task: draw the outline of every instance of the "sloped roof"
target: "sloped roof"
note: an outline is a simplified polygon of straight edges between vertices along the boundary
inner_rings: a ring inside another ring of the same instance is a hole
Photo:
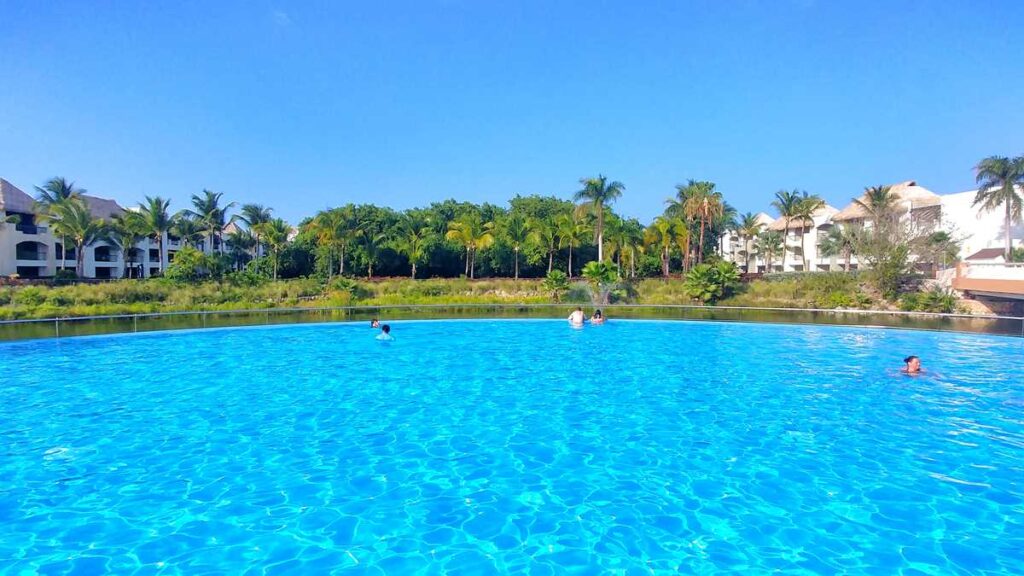
[[[966,260],[990,260],[1004,257],[1004,248],[986,248],[978,251],[966,258]]]
[[[814,218],[830,218],[839,211],[831,205],[825,204],[813,213]],[[770,230],[783,231],[786,229],[786,222],[784,218],[779,217],[766,227]],[[789,229],[802,229],[809,225],[797,219],[791,219],[789,223]]]
[[[242,231],[242,230],[234,221],[230,221],[222,230],[222,234],[226,235]]]
[[[86,203],[93,217],[107,220],[124,213],[125,211],[115,200],[108,199],[87,195],[80,196]]]
[[[941,205],[941,197],[913,181],[906,181],[890,186],[890,191],[897,199],[897,206],[904,211],[925,207]],[[854,200],[831,218],[836,221],[845,221],[865,218],[869,216],[868,211]],[[856,198],[862,202],[867,202],[866,193]]]
[[[0,209],[9,212],[15,212],[28,214],[33,212],[33,207],[35,203],[32,197],[27,194],[4,179],[0,178]]]
[[[767,227],[773,223],[775,219],[766,213],[764,212],[760,212],[755,215],[756,221],[763,226]]]

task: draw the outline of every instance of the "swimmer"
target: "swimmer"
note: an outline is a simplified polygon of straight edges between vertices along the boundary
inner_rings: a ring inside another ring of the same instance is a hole
[[[602,324],[605,320],[601,311],[597,309],[591,318],[591,324]]]
[[[901,370],[902,373],[910,375],[916,375],[922,373],[920,358],[914,355],[912,355],[905,358],[903,362],[907,365]]]
[[[390,335],[390,325],[385,324],[380,327],[382,332],[376,336],[376,339],[382,341],[390,341],[394,340],[394,337]]]
[[[577,307],[576,310],[571,313],[568,318],[569,323],[575,326],[582,326],[584,323],[586,318],[583,312],[581,307]]]
[[[374,318],[371,321],[371,325],[369,326],[373,329],[376,329],[380,327],[380,325],[378,319]]]

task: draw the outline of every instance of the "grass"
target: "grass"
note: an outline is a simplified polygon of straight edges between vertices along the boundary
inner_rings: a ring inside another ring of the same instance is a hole
[[[383,279],[370,282],[336,277],[329,284],[313,279],[291,279],[251,286],[220,282],[177,284],[161,279],[119,281],[101,284],[86,284],[57,287],[36,286],[0,287],[0,320],[185,311],[364,305],[371,306],[403,305],[553,303],[552,294],[544,289],[540,279],[431,279],[425,280]],[[720,305],[746,307],[896,309],[871,291],[857,273],[772,274],[765,279],[743,285],[735,295],[719,302]],[[631,301],[638,304],[694,304],[679,279],[650,279],[638,280],[633,287]],[[561,299],[564,304],[586,303],[589,292],[584,283],[574,283]]]

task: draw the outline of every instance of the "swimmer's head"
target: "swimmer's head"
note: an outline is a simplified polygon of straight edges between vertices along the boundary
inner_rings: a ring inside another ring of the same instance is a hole
[[[920,370],[921,363],[919,357],[912,355],[904,358],[904,363],[906,364],[906,368],[908,372],[916,372]]]
[[[390,332],[390,326],[386,324],[385,324],[381,326],[381,329],[384,334],[389,334]]]
[[[599,317],[599,318],[602,317],[602,313],[600,309],[599,309],[595,311],[594,316]]]
[[[371,321],[371,328],[375,328],[379,326],[379,322],[378,319],[374,318]]]
[[[582,308],[578,306],[576,309],[576,311],[578,311],[582,312]]]

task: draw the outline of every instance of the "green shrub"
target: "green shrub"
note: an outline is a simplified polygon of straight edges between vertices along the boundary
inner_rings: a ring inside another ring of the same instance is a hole
[[[62,270],[57,270],[53,282],[54,286],[62,286],[72,284],[78,279],[76,271],[71,269],[64,269]]]
[[[566,273],[560,270],[554,269],[549,272],[542,283],[543,289],[551,293],[553,301],[557,302],[561,301],[561,294],[567,292],[569,288],[569,281]]]
[[[13,299],[13,303],[17,305],[31,307],[41,306],[45,302],[46,298],[45,288],[37,286],[26,286],[15,291]]]
[[[691,297],[705,303],[713,303],[732,294],[739,285],[739,272],[735,264],[728,262],[720,262],[716,264],[699,264],[688,272],[684,281],[685,290]]]

